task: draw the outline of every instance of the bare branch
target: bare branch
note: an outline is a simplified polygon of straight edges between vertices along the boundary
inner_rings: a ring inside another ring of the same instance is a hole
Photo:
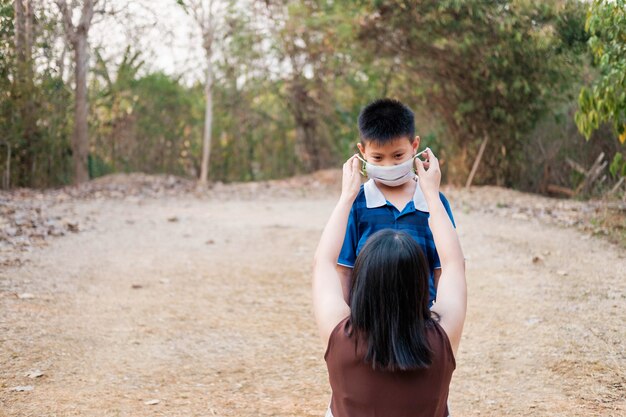
[[[73,25],[71,12],[68,7],[66,0],[56,0],[55,2],[57,5],[61,14],[62,19],[64,28],[65,34],[71,44],[74,45],[77,41],[74,24]]]
[[[97,2],[97,0],[84,0],[83,6],[82,8],[80,21],[78,26],[75,30],[80,31],[88,32],[89,30],[94,13],[94,2]]]

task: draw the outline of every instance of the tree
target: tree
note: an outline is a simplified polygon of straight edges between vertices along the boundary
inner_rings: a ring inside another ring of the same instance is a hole
[[[36,0],[24,0],[16,1],[0,0],[0,135],[2,183],[3,187],[16,186],[41,187],[67,183],[68,175],[67,168],[71,163],[69,145],[66,139],[70,136],[67,106],[71,99],[64,81],[59,75],[59,23],[55,5]]]
[[[87,77],[89,65],[88,46],[88,36],[94,14],[94,8],[99,0],[81,0],[82,4],[79,22],[75,25],[72,18],[72,11],[65,0],[55,0],[62,18],[66,36],[71,45],[74,52],[75,98],[75,107],[74,126],[72,138],[72,150],[74,169],[74,184],[80,184],[89,180],[88,165],[89,140],[88,133],[88,110]]]
[[[265,5],[265,12],[272,39],[275,45],[272,51],[282,70],[281,78],[285,81],[285,91],[275,91],[288,104],[287,108],[296,123],[296,148],[297,156],[306,171],[312,171],[334,166],[343,141],[337,139],[337,125],[338,113],[345,111],[340,104],[341,96],[333,93],[339,90],[346,91],[347,75],[357,71],[364,75],[355,58],[359,54],[354,49],[354,16],[361,6],[351,2],[323,2],[314,0],[300,1],[278,0],[266,0]],[[356,136],[353,130],[356,120],[343,120],[351,125],[351,138],[353,143]]]
[[[132,159],[133,150],[136,146],[133,136],[133,124],[136,117],[135,108],[139,99],[133,89],[139,71],[144,64],[141,53],[133,51],[131,47],[127,46],[120,63],[114,70],[109,69],[109,65],[102,56],[99,48],[95,49],[95,64],[93,70],[93,78],[90,84],[91,108],[91,114],[93,114],[94,138],[96,153],[90,160],[97,164],[103,162],[106,167],[103,172],[111,171],[115,172],[120,166],[126,168],[130,165],[125,160]],[[103,167],[98,167],[94,173],[90,168],[90,176],[102,174]],[[155,124],[162,128],[160,124],[161,120],[155,120]],[[138,165],[134,169],[141,169]]]
[[[21,173],[28,178],[32,177],[33,171],[35,142],[36,138],[36,108],[34,100],[34,77],[32,48],[35,35],[34,26],[35,22],[34,15],[34,5],[32,0],[17,0],[14,3],[15,21],[16,76],[14,82],[14,95],[15,103],[18,109],[21,135],[21,139],[19,149],[21,150],[20,161],[22,166]]]
[[[615,132],[622,144],[626,143],[626,0],[609,1],[605,0],[594,0],[589,9],[585,27],[590,36],[588,43],[594,62],[598,67],[600,75],[591,88],[583,87],[580,92],[579,99],[579,110],[576,115],[576,123],[581,133],[588,139],[595,130],[604,122],[611,122]]]
[[[176,0],[192,17],[200,30],[205,61],[205,72],[204,89],[206,105],[205,110],[205,121],[203,135],[203,140],[201,168],[199,180],[201,184],[206,184],[208,180],[209,166],[211,147],[211,140],[213,120],[213,89],[214,77],[213,58],[215,45],[214,41],[219,30],[220,20],[220,12],[224,9],[218,9],[220,5],[218,1],[212,0]],[[220,6],[229,6],[227,1]]]
[[[1,182],[2,188],[8,188],[11,184],[12,137],[12,132],[9,128],[12,124],[12,112],[13,108],[11,98],[11,70],[13,66],[14,38],[14,9],[9,0],[0,0],[0,130],[2,133],[0,137],[0,161],[5,162],[0,166],[2,169],[1,176],[2,180]]]
[[[165,173],[198,177],[197,161],[201,151],[195,145],[193,139],[203,130],[204,92],[183,86],[178,79],[156,72],[144,76],[133,83],[133,96],[138,98],[134,106],[133,115],[136,121],[132,127],[130,135],[136,142],[135,152],[129,153],[129,157],[134,157],[133,169],[139,169],[145,172]]]
[[[470,155],[484,153],[482,168],[476,175],[481,181],[508,185],[518,170],[517,161],[524,135],[549,111],[550,106],[567,92],[578,69],[574,46],[582,31],[582,6],[576,2],[550,2],[519,0],[486,2],[481,0],[395,0],[375,3],[362,17],[361,43],[377,54],[396,59],[396,69],[406,76],[405,97],[414,100],[421,95],[424,107],[432,110],[444,123],[450,139],[446,146],[456,155],[449,167],[457,177],[468,175],[472,162]]]

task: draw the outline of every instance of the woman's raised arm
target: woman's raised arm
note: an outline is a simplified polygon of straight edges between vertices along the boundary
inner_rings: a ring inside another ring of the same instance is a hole
[[[315,254],[313,266],[313,302],[314,312],[320,335],[326,345],[331,332],[338,323],[349,314],[350,310],[344,299],[339,274],[336,268],[338,258],[346,231],[347,220],[352,204],[358,193],[361,182],[358,159],[353,155],[343,166],[342,191],[341,196],[324,229]]]
[[[441,319],[440,323],[447,334],[453,349],[456,354],[461,337],[466,311],[467,298],[464,259],[460,243],[455,229],[440,199],[439,190],[441,175],[439,162],[430,149],[428,149],[424,162],[416,158],[416,165],[419,177],[419,184],[425,196],[430,212],[429,223],[441,263],[442,270],[438,285],[436,302],[431,309],[440,315]]]

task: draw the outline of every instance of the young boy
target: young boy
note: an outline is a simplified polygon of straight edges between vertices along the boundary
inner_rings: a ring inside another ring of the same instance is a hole
[[[363,158],[365,171],[370,179],[363,185],[351,208],[345,237],[338,261],[338,268],[342,278],[342,284],[345,300],[349,303],[351,272],[357,255],[369,237],[378,230],[391,228],[408,232],[420,245],[428,261],[430,270],[430,304],[435,300],[437,283],[441,268],[433,237],[428,224],[428,207],[414,171],[414,159],[420,143],[420,137],[415,135],[414,114],[408,107],[398,101],[390,99],[380,99],[368,105],[361,112],[358,119],[358,125],[360,136],[359,150]],[[454,220],[447,199],[440,193],[441,200],[453,224]]]

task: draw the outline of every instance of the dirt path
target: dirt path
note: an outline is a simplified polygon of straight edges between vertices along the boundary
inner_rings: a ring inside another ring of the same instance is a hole
[[[217,201],[189,196],[176,198],[82,201],[71,203],[78,216],[93,218],[86,231],[56,239],[47,247],[34,249],[23,266],[0,269],[0,416],[322,416],[329,396],[322,346],[315,333],[310,304],[310,263],[319,233],[334,204],[333,198],[288,198]],[[466,256],[470,296],[469,313],[450,398],[455,416],[617,416],[626,414],[626,252],[616,246],[573,230],[546,225],[536,220],[507,219],[461,207],[451,198]],[[44,376],[32,378],[25,375],[38,369]]]

